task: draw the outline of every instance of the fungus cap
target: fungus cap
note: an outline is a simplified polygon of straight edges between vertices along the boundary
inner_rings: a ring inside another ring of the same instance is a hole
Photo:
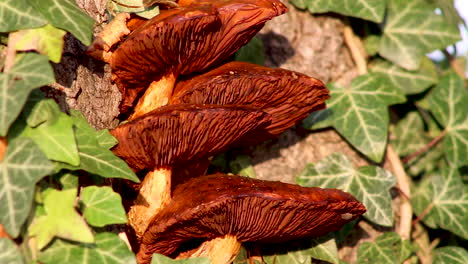
[[[366,211],[365,207],[351,195],[336,189],[307,188],[285,183],[265,181],[232,175],[225,175],[217,174],[192,179],[176,188],[174,192],[172,201],[152,220],[143,237],[138,256],[139,263],[149,263],[154,252],[170,256],[174,256],[181,245],[193,239],[204,239],[209,240],[227,235],[235,236],[239,242],[254,242],[275,243],[300,238],[321,236],[333,231],[339,230],[343,225],[357,218]]]
[[[204,74],[193,76],[188,76],[177,83],[170,103],[177,104],[183,103],[200,104],[220,104],[248,105],[271,114],[272,118],[271,124],[267,127],[265,132],[271,136],[277,136],[307,116],[311,112],[325,108],[325,100],[329,98],[328,90],[321,81],[297,72],[281,69],[274,69],[244,62],[235,61],[223,65]]]
[[[161,107],[138,118],[113,129],[110,133],[120,142],[111,150],[118,156],[125,160],[130,167],[137,171],[144,169],[165,168],[181,162],[187,162],[211,156],[224,150],[246,133],[255,129],[262,128],[270,123],[270,116],[264,112],[247,107],[202,105],[184,105],[170,105]]]
[[[111,65],[117,84],[122,94],[121,112],[127,112],[137,97],[152,81],[156,81],[168,75],[188,74],[201,71],[226,59],[241,47],[249,42],[252,37],[262,28],[266,21],[285,12],[287,8],[277,0],[221,0],[198,2],[186,7],[164,10],[157,16],[150,20],[133,32],[129,36],[114,52],[111,59]]]

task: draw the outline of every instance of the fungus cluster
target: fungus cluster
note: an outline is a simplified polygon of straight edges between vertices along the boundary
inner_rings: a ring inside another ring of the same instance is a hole
[[[277,136],[301,120],[311,112],[325,108],[325,101],[330,96],[322,82],[303,74],[282,69],[274,69],[243,62],[229,62],[230,57],[259,31],[267,21],[288,11],[279,0],[207,0],[179,2],[179,7],[163,11],[149,21],[128,20],[129,15],[118,18],[127,24],[129,35],[115,47],[106,46],[104,59],[111,65],[114,80],[122,94],[121,112],[129,121],[110,131],[119,142],[112,150],[136,172],[147,173],[141,184],[138,195],[128,213],[129,221],[139,242],[137,255],[139,263],[150,263],[152,254],[159,253],[174,257],[209,256],[213,263],[229,263],[236,254],[241,242],[275,243],[298,238],[319,236],[341,228],[345,224],[365,213],[365,207],[350,195],[334,189],[306,188],[278,182],[270,182],[220,174],[204,176],[209,158],[233,146],[255,144]],[[193,239],[206,241],[197,249],[181,253],[181,246]],[[188,173],[178,173],[184,168],[189,168]]]

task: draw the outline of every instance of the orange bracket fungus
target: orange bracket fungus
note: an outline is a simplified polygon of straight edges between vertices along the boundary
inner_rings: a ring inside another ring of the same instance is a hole
[[[137,257],[140,264],[150,263],[152,254],[157,253],[175,257],[180,253],[180,246],[194,239],[212,240],[218,238],[226,238],[239,246],[229,246],[219,247],[215,250],[206,249],[213,263],[229,263],[238,252],[229,252],[239,247],[241,242],[276,243],[301,238],[318,237],[339,229],[345,224],[355,219],[367,211],[365,207],[351,195],[336,189],[307,188],[285,183],[259,180],[239,176],[218,174],[195,178],[178,186],[175,190],[171,201],[152,221],[144,235]]]
[[[137,171],[145,169],[150,171],[144,178],[137,198],[128,215],[130,224],[134,228],[137,238],[141,236],[146,229],[149,221],[170,198],[172,168],[177,165],[181,165],[190,161],[195,161],[211,156],[224,150],[246,133],[269,124],[270,120],[269,115],[261,111],[245,107],[194,105],[168,105],[160,108],[122,125],[111,131],[112,135],[120,142],[111,150],[118,156],[127,162],[131,168]]]

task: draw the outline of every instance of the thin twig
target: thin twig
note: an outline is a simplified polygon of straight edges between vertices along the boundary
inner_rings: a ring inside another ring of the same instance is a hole
[[[411,234],[412,224],[411,224],[413,212],[412,207],[410,201],[411,196],[410,185],[410,180],[405,171],[402,163],[398,155],[393,148],[391,144],[388,144],[387,151],[387,158],[394,174],[397,180],[400,192],[402,193],[405,198],[401,200],[400,207],[400,221],[399,226],[397,232],[403,239],[411,239]]]
[[[415,226],[428,214],[433,207],[435,205],[432,203],[430,203],[417,218],[413,221],[412,225]]]
[[[350,51],[357,68],[360,75],[363,75],[367,73],[367,64],[366,55],[364,51],[365,50],[361,41],[354,33],[352,28],[348,22],[345,26],[344,29],[344,40]]]
[[[464,79],[466,78],[463,66],[462,66],[456,58],[456,57],[449,53],[447,49],[443,49],[442,52],[448,60],[451,67],[462,79]]]
[[[422,148],[415,152],[409,155],[402,159],[403,164],[404,163],[407,163],[412,159],[424,153],[433,147],[443,138],[446,133],[446,129],[439,134],[439,135],[426,145]]]

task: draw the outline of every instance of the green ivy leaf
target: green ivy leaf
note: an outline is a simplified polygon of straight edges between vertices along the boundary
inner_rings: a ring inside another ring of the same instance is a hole
[[[53,165],[34,143],[31,139],[21,138],[9,142],[3,161],[0,164],[0,222],[8,233],[13,237],[18,237],[21,227],[29,214],[31,208],[35,184],[42,178],[53,171]]]
[[[468,259],[468,253],[466,249],[459,247],[451,246],[448,246],[444,247],[438,248],[433,251],[434,258],[433,263],[442,264],[465,264]]]
[[[0,263],[11,264],[23,264],[24,262],[20,252],[14,242],[7,238],[0,238]]]
[[[103,129],[98,131],[97,132],[96,137],[99,145],[107,149],[109,149],[116,145],[118,143],[117,139],[114,138],[107,129]]]
[[[388,10],[388,19],[384,29],[384,33],[380,43],[379,54],[383,57],[408,70],[418,70],[421,59],[425,54],[434,50],[444,48],[460,40],[460,35],[457,26],[445,22],[444,18],[435,14],[433,7],[424,0],[414,0],[410,1],[404,0],[390,0]]]
[[[400,259],[402,248],[402,241],[399,235],[393,232],[388,232],[378,237],[372,242],[365,242],[360,245],[358,249],[358,263],[385,263],[392,264],[390,263],[399,264],[405,261]]]
[[[432,207],[427,215],[428,219],[429,218],[440,227],[450,231],[466,239],[468,238],[468,194],[465,189],[460,175],[457,169],[452,167],[444,168],[440,173],[430,176],[433,194],[427,204],[420,206],[425,208]]]
[[[84,205],[83,214],[87,222],[91,225],[97,227],[102,227],[111,224],[123,224],[127,222],[127,219],[125,211],[122,205],[122,200],[119,194],[115,193],[110,187],[104,187],[90,186],[84,188],[81,193],[81,201]]]
[[[399,88],[406,94],[415,94],[423,92],[431,86],[437,83],[438,79],[438,74],[434,64],[431,60],[426,57],[422,58],[420,67],[414,71],[409,71],[387,61],[380,59],[373,61],[370,66],[370,71],[373,72],[380,73],[387,77],[394,86]]]
[[[32,139],[46,155],[49,159],[62,162],[68,163],[71,165],[76,166],[80,164],[80,158],[78,154],[77,143],[76,144],[73,128],[73,122],[69,116],[59,111],[57,119],[51,122],[47,121],[34,128],[26,126],[21,135]]]
[[[340,261],[338,257],[338,251],[336,241],[333,234],[328,235],[324,236],[318,238],[312,239],[312,246],[307,250],[312,258],[332,263],[337,263]]]
[[[125,162],[116,156],[106,147],[100,145],[97,138],[100,133],[90,126],[80,112],[76,111],[71,111],[72,118],[75,126],[75,135],[78,146],[78,151],[80,158],[80,166],[68,166],[63,163],[62,167],[72,170],[82,169],[105,178],[122,178],[131,180],[135,182],[139,182],[138,178]]]
[[[400,90],[389,84],[387,79],[379,74],[372,73],[372,74],[361,75],[353,80],[350,88],[344,88],[338,87],[333,84],[327,85],[331,92],[331,98],[327,103],[327,109],[323,111],[319,111],[311,114],[304,123],[305,127],[311,129],[322,128],[331,125],[356,148],[361,152],[378,163],[382,160],[386,145],[388,130],[389,116],[387,107],[390,105],[404,102],[406,99]]]
[[[442,78],[429,97],[430,109],[439,123],[445,127],[446,134],[443,140],[444,149],[450,164],[460,167],[468,164],[468,95],[463,80],[454,73],[450,73]]]
[[[232,173],[238,175],[251,178],[256,178],[256,174],[254,169],[252,165],[251,157],[246,155],[237,155],[235,159],[230,161],[229,164]]]
[[[34,7],[55,27],[68,31],[72,34],[85,45],[90,45],[91,43],[94,23],[94,20],[85,13],[76,5],[75,1],[67,0],[29,0]]]
[[[55,122],[62,112],[61,111],[57,103],[52,99],[47,99],[43,96],[42,92],[35,92],[38,90],[34,90],[30,95],[28,99],[27,105],[23,111],[23,112],[26,117],[26,122],[29,126],[34,128],[43,123],[47,121],[52,123]]]
[[[395,179],[391,173],[379,167],[373,166],[363,166],[355,169],[346,156],[340,153],[335,153],[315,164],[308,164],[297,178],[297,182],[303,186],[310,187],[335,188],[340,189],[353,195],[366,206],[367,211],[363,216],[377,224],[384,226],[392,226],[394,218],[391,203],[391,196],[389,190],[396,183]]]
[[[369,56],[373,56],[377,55],[380,43],[381,36],[379,35],[370,35],[366,37],[364,43],[364,47],[366,51]]]
[[[298,250],[279,251],[277,252],[273,255],[264,255],[263,257],[263,261],[267,264],[289,263],[296,264],[309,264],[313,263],[311,257],[307,251],[307,249],[296,249]]]
[[[59,63],[61,58],[64,42],[63,38],[66,33],[65,31],[56,28],[48,24],[42,27],[33,29],[27,29],[16,32],[14,36],[17,40],[15,48],[20,51],[26,51],[33,50],[37,51],[42,54],[48,56],[50,60],[56,63]]]
[[[341,14],[348,16],[356,17],[375,22],[380,23],[383,19],[384,14],[387,1],[385,0],[292,0],[292,3],[299,8],[304,9],[308,9],[312,13],[320,13],[333,12]]]
[[[430,204],[434,195],[434,191],[430,177],[425,177],[420,181],[418,185],[412,187],[411,192],[411,204],[413,208],[415,214],[418,216],[422,215],[427,208]],[[437,224],[433,218],[429,217],[429,215],[425,215],[421,220],[429,227],[435,229],[437,228]]]
[[[201,257],[185,259],[175,260],[160,254],[153,254],[151,264],[209,264],[212,262],[207,258],[201,258]]]
[[[79,176],[75,174],[68,172],[67,173],[63,173],[60,175],[59,176],[59,181],[61,185],[63,190],[70,189],[74,189],[78,188],[79,180],[78,178]]]
[[[93,233],[81,216],[77,212],[75,209],[75,202],[77,193],[77,189],[69,189],[61,191],[51,189],[45,194],[44,203],[46,214],[35,219],[30,227],[30,235],[36,237],[37,245],[39,249],[41,249],[51,242],[54,237],[58,237],[74,241],[86,243],[94,243],[94,238]]]
[[[263,263],[257,260],[253,258],[253,263],[251,261],[252,259],[249,258],[247,250],[242,246],[238,254],[234,260],[233,259],[233,264],[262,264]]]
[[[419,150],[427,144],[430,140],[426,134],[424,130],[424,122],[419,113],[414,111],[407,114],[405,118],[401,119],[396,126],[394,132],[394,136],[395,138],[392,142],[395,149],[400,156],[404,156],[409,155]]]
[[[22,29],[39,27],[45,25],[47,22],[30,4],[28,0],[2,0],[0,3],[0,32],[9,32],[18,30]]]
[[[134,13],[139,16],[145,18],[150,19],[160,13],[159,6],[155,4],[151,6],[144,6],[149,1],[139,0],[116,0],[114,1],[108,1],[108,9],[116,13],[126,12],[129,13]],[[153,2],[158,2],[157,0]]]
[[[115,233],[98,233],[95,237],[95,244],[81,244],[71,243],[58,239],[55,240],[50,247],[39,253],[39,262],[46,264],[61,264],[65,263],[70,264],[94,264],[98,263],[115,264],[136,264],[136,260],[134,255],[123,241]]]
[[[235,57],[234,60],[252,63],[260,65],[264,65],[265,63],[265,54],[264,47],[263,43],[261,39],[255,36],[248,44],[242,47],[235,53]]]
[[[48,84],[54,82],[54,76],[52,68],[48,62],[47,57],[32,53],[28,53],[23,56],[19,56],[19,58],[15,63],[9,73],[0,73],[0,136],[5,136],[12,122],[17,118],[27,99],[30,92],[34,89]]]

